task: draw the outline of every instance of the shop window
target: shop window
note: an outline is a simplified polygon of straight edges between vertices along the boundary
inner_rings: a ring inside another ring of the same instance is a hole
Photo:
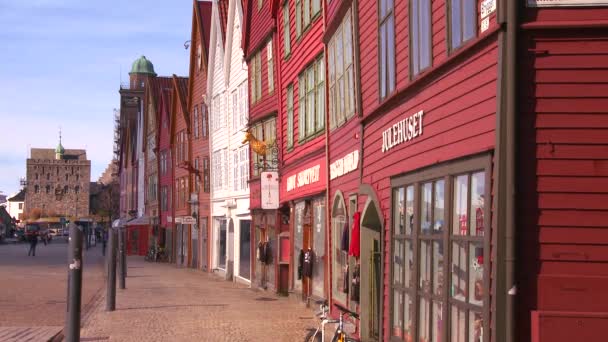
[[[449,0],[449,28],[450,46],[451,50],[455,50],[469,40],[473,38],[477,35],[477,12],[476,8],[477,0]]]
[[[484,341],[483,332],[488,331],[489,299],[489,239],[483,230],[487,223],[489,204],[483,200],[489,196],[490,159],[486,156],[467,161],[450,163],[432,169],[399,177],[392,180],[391,230],[391,321],[391,336],[395,339],[407,341]]]
[[[331,220],[332,238],[332,296],[341,303],[346,303],[349,289],[348,248],[346,242],[350,237],[350,231],[347,218],[348,217],[344,203],[344,198],[340,195],[335,197],[331,212],[332,216]],[[344,234],[348,235],[344,241]]]

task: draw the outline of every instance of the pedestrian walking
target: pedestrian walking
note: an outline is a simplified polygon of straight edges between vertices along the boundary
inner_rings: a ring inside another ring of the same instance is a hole
[[[38,243],[38,238],[36,234],[34,233],[33,233],[29,236],[30,248],[28,252],[28,256],[33,255],[31,256],[35,256],[37,241]]]
[[[107,243],[108,238],[108,234],[107,231],[104,230],[102,234],[102,239],[101,237],[102,243],[102,255],[105,256]]]

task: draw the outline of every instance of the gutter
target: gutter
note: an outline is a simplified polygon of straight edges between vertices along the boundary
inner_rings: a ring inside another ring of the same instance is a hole
[[[517,96],[518,68],[517,68],[519,3],[511,0],[504,0],[499,2],[498,21],[502,28],[499,34],[499,64],[498,101],[496,131],[496,144],[494,177],[496,184],[495,214],[493,220],[493,226],[497,231],[496,238],[493,242],[496,247],[496,296],[495,315],[493,319],[493,331],[492,341],[511,342],[517,341],[516,320],[515,314],[517,289],[516,276],[516,200],[517,124],[517,111],[518,107]]]

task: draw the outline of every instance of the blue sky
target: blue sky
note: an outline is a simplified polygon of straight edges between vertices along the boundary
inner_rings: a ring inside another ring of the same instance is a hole
[[[128,82],[128,73],[134,60],[143,54],[152,62],[158,75],[174,74],[187,76],[189,53],[184,47],[184,42],[190,39],[190,29],[192,17],[192,0],[165,1],[131,0],[84,1],[78,0],[0,0],[0,191],[7,195],[19,190],[19,178],[25,176],[26,159],[31,147],[54,148],[58,141],[58,130],[61,125],[64,148],[86,148],[88,159],[92,161],[91,179],[95,182],[112,159],[113,109],[119,107],[119,82]]]

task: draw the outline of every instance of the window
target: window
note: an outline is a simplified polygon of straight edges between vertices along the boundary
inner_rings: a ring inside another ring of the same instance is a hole
[[[18,209],[21,210],[23,210],[23,203],[19,203],[18,205]]]
[[[223,148],[223,159],[224,163],[221,165],[223,174],[223,180],[221,184],[222,189],[228,189],[229,183],[229,174],[228,169],[229,165],[228,152],[227,148]]]
[[[47,173],[46,178],[48,180],[50,180],[50,173]]]
[[[272,44],[272,40],[270,40],[267,44],[267,51],[268,83],[268,92],[269,94],[273,93],[274,89],[274,78],[273,61]]]
[[[431,66],[431,0],[411,0],[410,7],[410,12],[414,14],[410,16],[410,35],[411,39],[410,48],[410,67],[412,76],[416,76],[423,70]]]
[[[148,176],[148,200],[151,201],[156,201],[157,199],[157,174],[153,174]]]
[[[202,137],[205,138],[208,136],[209,127],[207,106],[205,104],[201,104],[201,116],[202,122],[201,126],[202,132]]]
[[[188,153],[187,134],[185,130],[181,130],[183,131],[178,132],[177,136],[176,153],[176,161],[178,164],[184,161],[188,160]]]
[[[239,87],[239,92],[240,92],[239,96],[241,100],[240,102],[240,106],[239,117],[240,117],[239,122],[240,127],[244,127],[247,124],[248,120],[248,101],[247,84],[245,80]]]
[[[293,100],[293,84],[289,84],[287,88],[287,147],[288,149],[293,147],[294,139],[293,140],[294,127],[294,123]]]
[[[38,180],[39,178],[39,176],[37,172],[35,175],[35,180]],[[67,175],[66,176],[67,178]]]
[[[194,167],[197,172],[196,171],[194,176],[195,182],[195,187],[194,189],[197,194],[200,190],[200,174],[198,171],[200,170],[199,163],[199,158],[197,157],[194,161]]]
[[[65,181],[68,182],[69,180],[69,175],[67,174],[65,174]]]
[[[256,103],[261,99],[262,95],[261,69],[261,51],[260,51],[254,55],[252,59],[251,78],[251,82],[250,84],[251,88],[252,100],[252,104]]]
[[[477,32],[476,6],[477,2],[476,0],[450,0],[449,18],[450,28],[450,46],[451,50],[457,49],[465,42],[476,36]]]
[[[168,187],[166,186],[162,186],[161,189],[161,211],[167,211],[168,209]]]
[[[283,27],[284,49],[284,57],[285,57],[289,56],[291,52],[290,31],[290,27],[289,6],[289,1],[286,1],[283,6]]]
[[[193,133],[195,139],[197,139],[199,136],[199,115],[198,106],[196,106],[194,107],[193,120],[194,121],[193,128],[194,132]]]
[[[296,0],[296,31],[298,39],[302,33],[308,28],[312,21],[319,13],[321,8],[320,4],[320,0]]]
[[[66,194],[70,193],[69,192],[69,188],[66,184],[63,189],[63,193]]]
[[[239,155],[238,150],[234,150],[232,151],[233,159],[233,191],[235,191],[239,190]]]
[[[45,189],[46,194],[50,194],[50,189],[51,189],[50,185],[47,185]]]
[[[40,190],[39,185],[35,185],[34,188],[35,193],[40,193]]]
[[[348,247],[344,251],[342,244],[342,236],[346,229],[346,234],[350,235],[349,225],[346,225],[348,215],[345,208],[343,196],[337,196],[333,206],[331,222],[332,232],[332,251],[331,249],[333,266],[332,278],[332,296],[342,304],[347,304],[348,285],[349,287],[348,276]]]
[[[400,339],[434,341],[483,341],[483,331],[488,331],[489,295],[489,238],[483,231],[489,220],[489,203],[483,200],[489,196],[490,157],[479,157],[471,160],[451,163],[420,172],[393,179],[391,234],[392,249],[391,266],[391,335]]]
[[[147,157],[149,161],[155,160],[155,159],[156,139],[154,135],[149,135],[147,139]]]
[[[75,186],[74,191],[75,194],[79,194],[80,192],[80,188],[79,186]]]
[[[210,177],[209,158],[204,156],[203,161],[203,190],[206,194],[210,192],[210,187],[209,183],[210,181]]]
[[[384,99],[388,95],[393,92],[395,85],[395,42],[393,0],[381,0],[380,2],[379,21],[379,64],[380,68],[379,72],[380,92],[380,99]]]
[[[350,12],[348,12],[334,35],[329,42],[329,56],[328,60],[329,74],[329,94],[330,128],[338,127],[354,115],[355,109],[354,73],[353,68],[352,19]]]
[[[251,133],[255,139],[265,142],[267,146],[274,144],[276,137],[276,119],[274,117],[265,121],[258,122],[253,125],[251,129]],[[271,151],[267,150],[266,155],[260,155],[254,151],[252,151],[253,155],[253,172],[254,176],[259,176],[260,172],[269,169],[277,169],[276,160],[272,155]]]
[[[233,133],[235,133],[238,127],[238,115],[239,117],[238,110],[238,93],[235,89],[232,93],[232,127]]]
[[[239,166],[240,176],[240,190],[244,190],[248,189],[249,171],[249,146],[245,146],[240,149],[240,162]]]
[[[299,140],[302,141],[315,135],[324,129],[324,75],[323,58],[322,56],[315,61],[299,75],[299,128]]]

